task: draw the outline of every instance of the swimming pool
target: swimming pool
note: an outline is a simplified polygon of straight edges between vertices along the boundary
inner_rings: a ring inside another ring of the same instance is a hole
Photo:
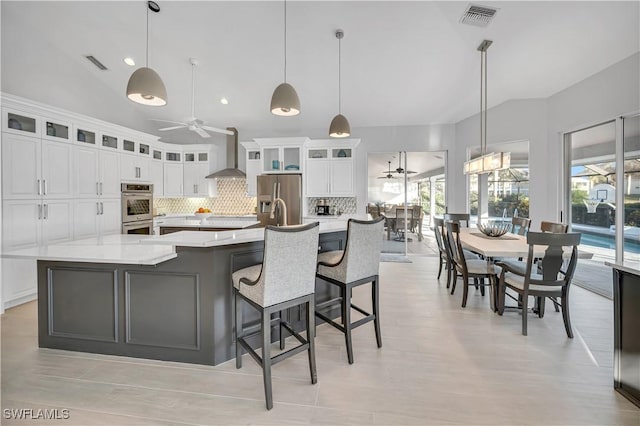
[[[581,244],[593,246],[603,248],[607,248],[615,250],[615,243],[614,236],[610,236],[603,234],[591,233],[583,230],[577,231],[582,233]],[[633,240],[625,239],[624,247],[624,251],[632,253],[640,253],[640,242]]]

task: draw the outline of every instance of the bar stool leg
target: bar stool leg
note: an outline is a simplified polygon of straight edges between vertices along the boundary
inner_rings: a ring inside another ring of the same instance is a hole
[[[314,300],[306,302],[307,314],[307,339],[309,343],[308,353],[310,370],[311,380],[312,385],[317,383],[317,376],[315,354],[315,323]]]
[[[343,292],[342,311],[343,325],[345,333],[345,339],[347,350],[348,360],[349,364],[353,364],[353,351],[352,347],[351,324],[350,318],[351,304],[351,287],[347,285],[344,288]]]
[[[374,318],[374,325],[376,337],[377,344],[378,348],[382,348],[382,341],[379,320],[379,278],[376,276],[372,282],[372,306]]]
[[[273,406],[273,403],[271,373],[271,358],[270,354],[271,350],[270,346],[271,344],[271,315],[269,310],[263,310],[261,314],[262,326],[262,357],[263,377],[265,393],[266,407],[269,411]]]
[[[235,335],[236,357],[236,368],[238,369],[242,367],[242,347],[239,340],[243,335],[242,313],[241,298],[236,289],[234,287],[235,313]]]
[[[285,346],[285,342],[284,329],[283,323],[285,316],[284,316],[286,311],[282,310],[280,311],[279,312],[279,319],[280,317],[279,326],[280,346],[280,350],[284,350]],[[288,320],[288,316],[287,314],[287,318]]]

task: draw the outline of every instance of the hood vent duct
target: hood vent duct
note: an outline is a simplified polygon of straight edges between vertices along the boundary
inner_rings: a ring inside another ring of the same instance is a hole
[[[242,170],[238,169],[238,132],[236,128],[230,127],[226,128],[234,133],[227,136],[226,156],[227,160],[227,168],[213,173],[207,176],[208,179],[225,178],[229,179],[238,178],[246,178],[246,174]]]

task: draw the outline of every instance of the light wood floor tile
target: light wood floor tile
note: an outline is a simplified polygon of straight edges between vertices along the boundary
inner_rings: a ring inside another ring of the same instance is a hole
[[[66,421],[38,421],[33,424],[95,425],[250,424],[402,425],[451,424],[640,425],[640,410],[613,390],[613,348],[612,301],[576,287],[572,289],[571,312],[576,338],[567,339],[560,314],[548,306],[543,320],[529,313],[529,336],[520,335],[521,317],[518,311],[508,311],[500,317],[489,310],[489,293],[483,297],[477,289],[470,287],[467,308],[461,308],[462,288],[460,284],[452,296],[445,287],[446,279],[436,280],[438,258],[426,256],[411,256],[412,263],[381,263],[381,317],[383,348],[377,348],[371,323],[353,332],[355,364],[347,364],[343,335],[327,325],[318,326],[316,339],[318,384],[310,385],[307,357],[301,354],[273,367],[274,410],[265,410],[261,369],[245,354],[242,369],[236,369],[233,360],[215,367],[37,348],[37,304],[30,303],[8,310],[0,319],[2,334],[2,408],[68,408],[72,418]],[[371,305],[369,285],[354,290],[355,303],[367,308]],[[23,421],[3,419],[1,424],[30,424]]]

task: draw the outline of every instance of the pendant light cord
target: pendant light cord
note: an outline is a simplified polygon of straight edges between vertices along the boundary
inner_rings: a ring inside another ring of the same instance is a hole
[[[149,33],[149,29],[148,31],[149,25],[149,5],[147,2],[146,15],[146,61],[145,65],[148,69],[148,59]]]
[[[284,81],[286,84],[287,59],[287,9],[286,0],[284,0]]]
[[[341,41],[342,37],[340,37],[338,38],[339,42],[339,80],[338,78],[339,84],[339,114],[341,114]]]
[[[483,53],[484,63],[483,67],[484,75],[484,112],[485,110],[484,117],[484,143],[485,155],[487,148],[487,119],[488,115],[487,92],[488,94],[487,87],[487,52],[486,49]]]

